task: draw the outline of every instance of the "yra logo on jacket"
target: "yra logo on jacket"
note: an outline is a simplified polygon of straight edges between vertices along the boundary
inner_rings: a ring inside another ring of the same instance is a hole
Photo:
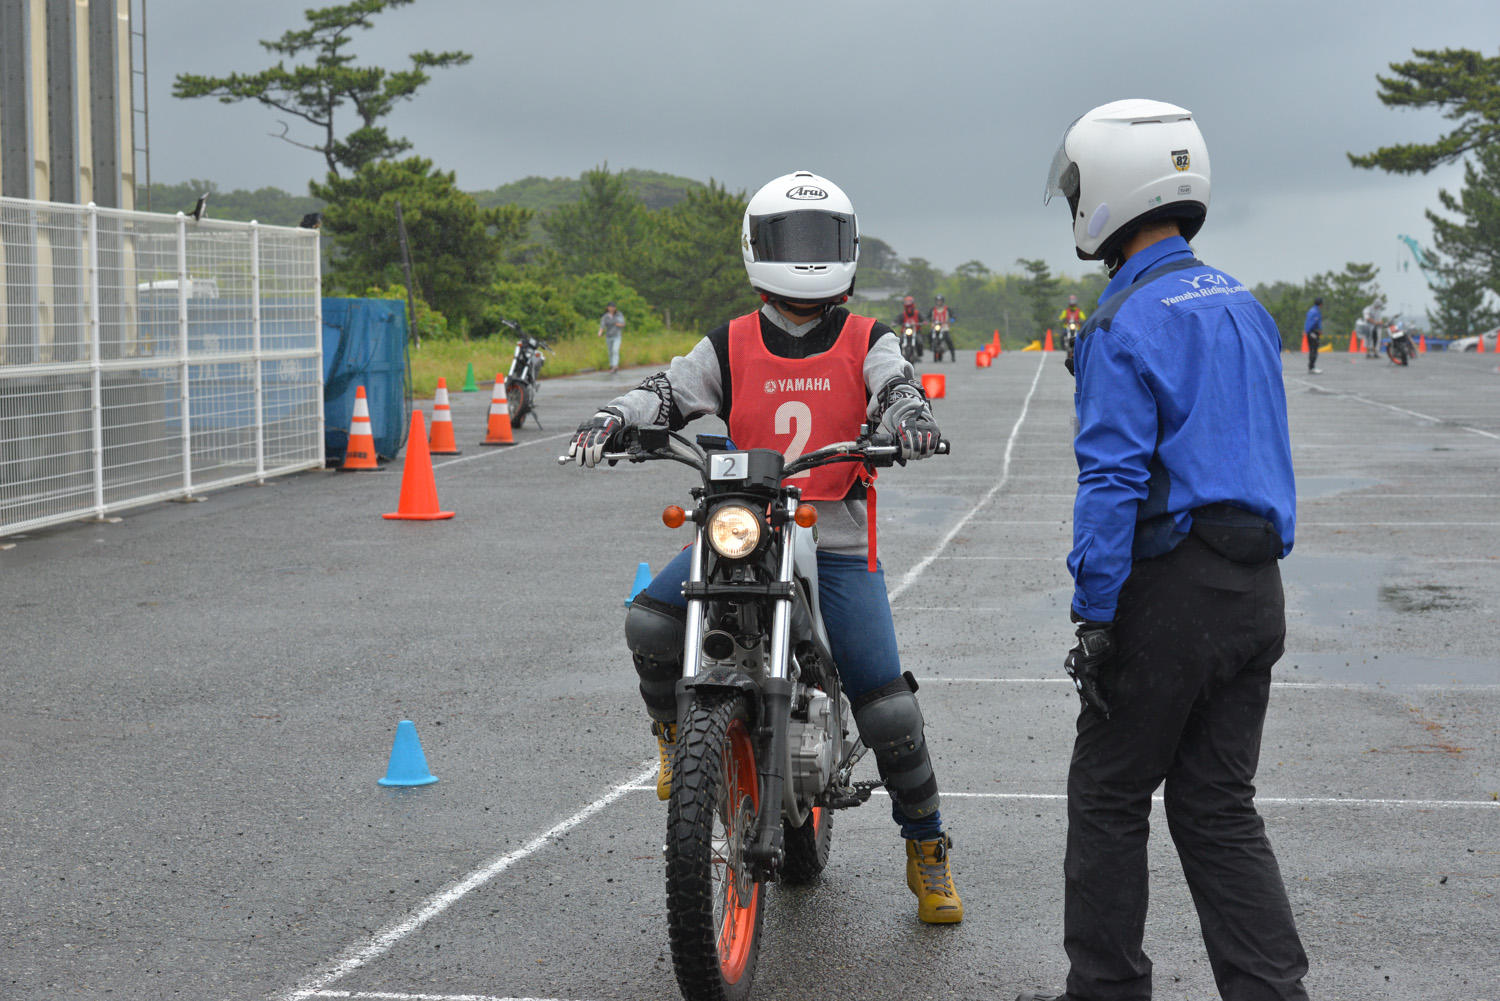
[[[1188,170],[1191,164],[1189,150],[1184,149],[1170,151],[1173,163],[1175,169],[1180,172]]]
[[[794,200],[823,200],[828,198],[828,194],[823,189],[813,185],[801,185],[789,189],[786,193],[786,198]]]

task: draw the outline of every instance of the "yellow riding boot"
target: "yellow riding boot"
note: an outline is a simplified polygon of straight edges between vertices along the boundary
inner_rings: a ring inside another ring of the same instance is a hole
[[[654,720],[650,729],[657,739],[659,755],[659,772],[657,782],[657,793],[659,800],[665,801],[670,798],[672,778],[672,757],[674,752],[677,727],[675,723],[665,723]]]
[[[949,863],[950,838],[945,834],[930,840],[906,840],[908,887],[919,899],[919,917],[923,922],[937,924],[961,922],[963,916],[963,905],[954,885]]]

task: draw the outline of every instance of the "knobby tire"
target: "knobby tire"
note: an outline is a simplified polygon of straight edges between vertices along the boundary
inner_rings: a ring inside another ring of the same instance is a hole
[[[833,810],[821,807],[814,807],[802,826],[794,828],[784,820],[784,844],[786,855],[780,880],[791,885],[806,884],[818,877],[826,866],[831,846],[831,825]]]
[[[533,388],[530,384],[522,382],[509,382],[506,387],[506,392],[509,417],[513,429],[519,429],[524,423],[526,416],[530,411],[534,401]]]
[[[751,880],[743,851],[755,827],[759,796],[755,746],[748,725],[749,713],[745,697],[738,694],[694,704],[687,720],[679,722],[668,811],[666,883],[669,939],[678,985],[686,1001],[743,1001],[749,996],[758,957],[765,902],[765,886]]]

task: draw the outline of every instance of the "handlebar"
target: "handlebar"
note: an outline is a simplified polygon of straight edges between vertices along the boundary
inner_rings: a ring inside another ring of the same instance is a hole
[[[901,448],[890,435],[870,434],[854,440],[834,443],[801,456],[787,463],[783,469],[783,478],[820,466],[846,462],[859,462],[878,467],[889,466],[898,462]],[[656,459],[677,461],[703,471],[707,466],[707,451],[678,433],[661,429],[644,429],[663,435],[665,446],[646,448],[640,440],[640,427],[629,427],[618,433],[627,447],[622,451],[604,453],[602,458],[611,464],[621,461],[640,462]],[[948,439],[940,439],[934,454],[948,455],[952,451]],[[570,464],[574,459],[564,455],[557,458],[558,465]]]

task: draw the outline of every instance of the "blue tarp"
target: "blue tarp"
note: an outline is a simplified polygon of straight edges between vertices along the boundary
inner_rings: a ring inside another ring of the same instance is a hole
[[[325,438],[328,460],[341,462],[346,451],[357,386],[365,386],[377,455],[382,459],[393,459],[405,443],[410,417],[406,356],[408,332],[405,303],[399,300],[359,298],[326,298],[322,299],[323,327]]]

